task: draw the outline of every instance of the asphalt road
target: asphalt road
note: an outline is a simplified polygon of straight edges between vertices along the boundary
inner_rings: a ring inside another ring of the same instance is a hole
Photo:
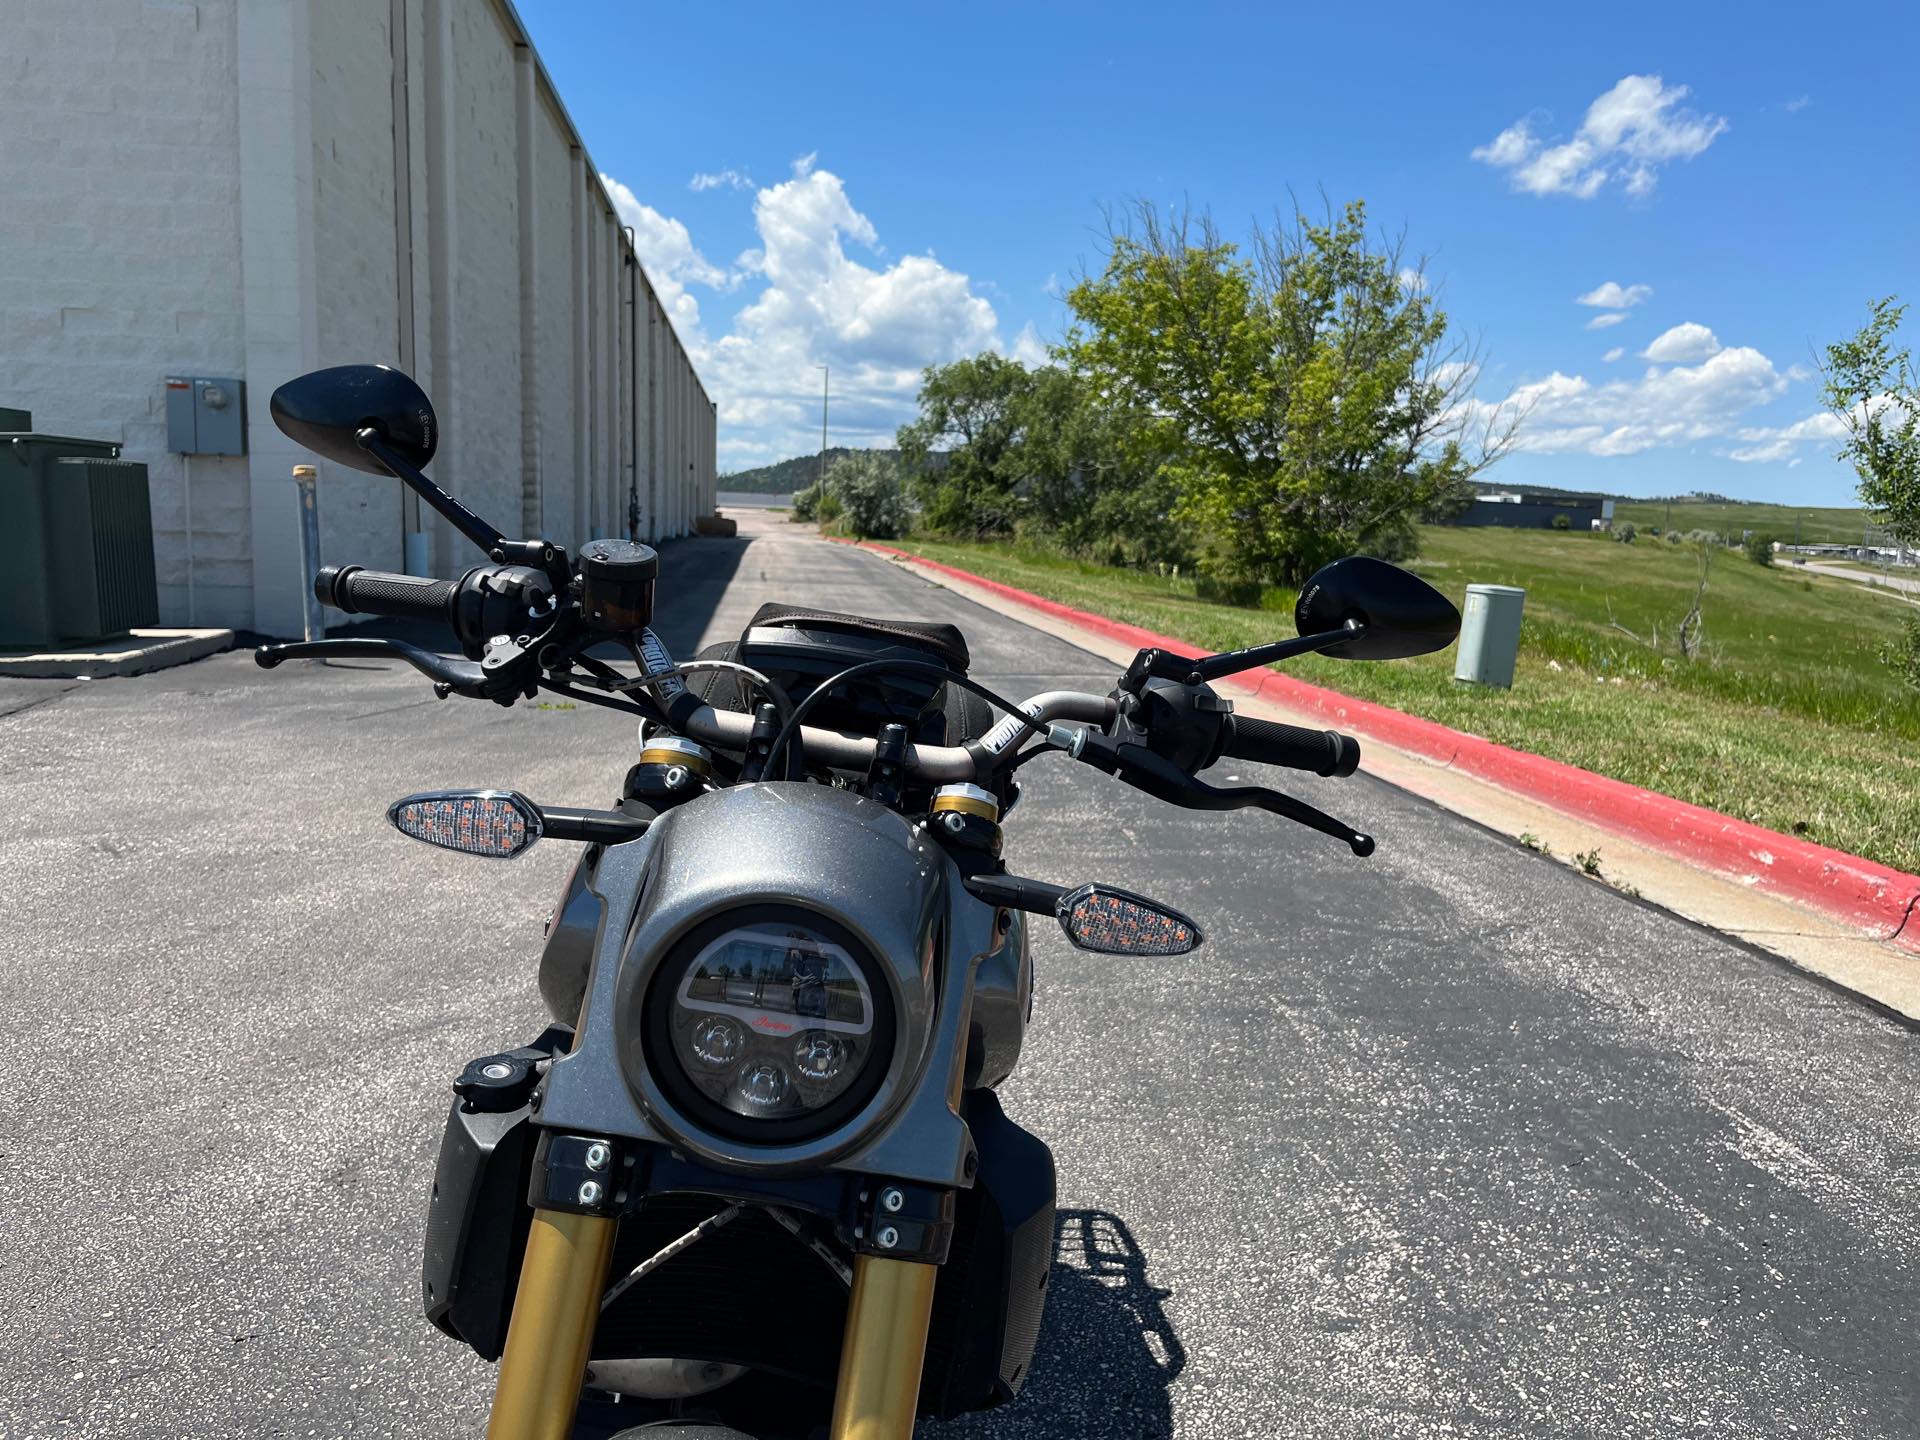
[[[1037,1019],[1006,1107],[1056,1147],[1064,1211],[1061,1266],[1032,1381],[1012,1408],[937,1432],[965,1437],[1884,1436],[1919,1434],[1920,1040],[1859,1003],[1372,780],[1283,782],[1381,838],[1372,860],[1266,816],[1173,812],[1063,759],[1036,763],[1007,843],[1017,870],[1059,883],[1098,877],[1171,899],[1201,921],[1210,943],[1187,959],[1123,964],[1040,936]],[[238,653],[136,681],[0,687],[0,997],[7,1043],[0,1047],[0,1437],[478,1436],[491,1372],[418,1317],[418,1227],[450,1077],[466,1059],[538,1028],[538,930],[570,858],[557,843],[502,867],[403,842],[381,818],[391,796],[436,786],[506,783],[556,803],[604,803],[632,757],[630,727],[600,711],[437,703],[413,672],[369,662],[264,672]],[[1110,666],[858,552],[776,533],[771,539],[682,542],[666,554],[662,631],[675,650],[736,630],[767,597],[960,623],[974,642],[977,676],[1012,692],[1109,682]]]

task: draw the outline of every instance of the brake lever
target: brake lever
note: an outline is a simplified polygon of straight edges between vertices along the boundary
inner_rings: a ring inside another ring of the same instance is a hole
[[[499,675],[486,672],[480,664],[450,658],[399,640],[369,637],[293,642],[257,647],[253,655],[259,667],[269,670],[292,658],[360,657],[399,658],[432,680],[442,698],[453,692],[469,698],[497,699],[519,692],[520,685]]]
[[[1086,731],[1083,743],[1072,753],[1079,758],[1166,802],[1196,810],[1229,810],[1252,807],[1286,818],[1347,843],[1355,856],[1368,857],[1375,849],[1375,840],[1314,807],[1285,794],[1261,787],[1217,787],[1207,784],[1142,745],[1115,742],[1098,732]]]

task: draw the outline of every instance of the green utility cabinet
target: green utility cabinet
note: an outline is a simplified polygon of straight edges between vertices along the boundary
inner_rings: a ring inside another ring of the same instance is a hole
[[[1513,682],[1522,618],[1525,589],[1503,585],[1475,584],[1468,586],[1456,656],[1455,680],[1508,689]]]
[[[120,444],[27,432],[0,433],[0,532],[9,538],[12,553],[0,572],[0,648],[43,647],[63,641],[89,641],[156,624],[158,613],[148,481],[145,465],[118,459]]]

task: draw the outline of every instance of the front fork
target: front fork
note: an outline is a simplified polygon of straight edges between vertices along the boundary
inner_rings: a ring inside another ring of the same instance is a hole
[[[617,1228],[614,1217],[535,1209],[487,1430],[488,1440],[568,1440],[583,1382]],[[938,1266],[862,1253],[856,1257],[829,1440],[909,1440],[914,1423]]]

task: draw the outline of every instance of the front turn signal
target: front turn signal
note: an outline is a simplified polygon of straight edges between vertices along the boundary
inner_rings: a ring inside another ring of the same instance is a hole
[[[421,842],[464,853],[502,859],[514,858],[529,849],[543,833],[541,812],[531,801],[512,791],[447,791],[413,795],[392,803],[387,817],[400,832]]]
[[[1077,948],[1102,954],[1161,956],[1185,954],[1197,948],[1203,937],[1193,921],[1179,912],[1146,897],[1113,887],[1090,883],[1060,897],[1055,911],[1068,938]]]

